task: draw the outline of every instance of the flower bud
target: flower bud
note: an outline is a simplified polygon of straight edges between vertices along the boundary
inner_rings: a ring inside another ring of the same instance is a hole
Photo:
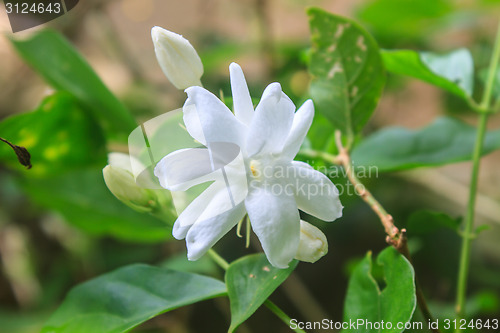
[[[128,154],[114,153],[109,154],[109,164],[103,170],[103,174],[106,185],[115,197],[130,207],[141,212],[150,212],[156,203],[156,197],[153,191],[143,188],[137,185],[134,176],[131,171],[130,163],[141,163],[138,161],[131,161],[131,157]]]
[[[201,86],[200,79],[203,73],[203,66],[201,60],[196,51],[189,41],[180,35],[162,28],[155,26],[151,32],[157,59],[164,73],[173,84],[177,88],[182,90],[192,86]]]
[[[328,250],[328,245],[326,237],[323,232],[316,227],[307,222],[300,220],[300,239],[298,249],[296,254],[295,259],[302,261],[313,263],[320,259],[322,257],[327,254]]]

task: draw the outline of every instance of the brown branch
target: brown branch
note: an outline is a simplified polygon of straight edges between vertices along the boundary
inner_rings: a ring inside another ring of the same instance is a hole
[[[341,131],[335,131],[335,140],[339,153],[331,162],[341,165],[345,170],[349,180],[354,187],[355,191],[370,207],[378,216],[384,228],[387,235],[386,242],[391,245],[411,263],[411,257],[407,243],[406,229],[399,230],[395,225],[393,217],[389,214],[372,194],[365,187],[357,177],[350,158],[349,152],[342,143]],[[415,274],[416,296],[418,305],[424,317],[427,321],[433,321],[433,317],[430,312],[416,275]],[[430,329],[436,333],[440,333],[440,329]]]
[[[335,133],[335,140],[339,153],[337,157],[336,162],[344,167],[347,176],[349,180],[354,187],[355,192],[364,200],[377,215],[381,221],[387,235],[387,242],[395,247],[399,251],[403,243],[402,241],[401,232],[394,224],[394,219],[383,207],[357,177],[350,158],[348,150],[343,146],[341,138],[341,132],[337,130]]]

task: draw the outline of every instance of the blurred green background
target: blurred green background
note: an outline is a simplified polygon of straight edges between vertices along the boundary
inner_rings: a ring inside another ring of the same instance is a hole
[[[12,36],[5,11],[0,7],[0,96],[0,137],[24,139],[14,144],[32,146],[33,168],[29,171],[15,164],[15,155],[4,146],[0,152],[0,333],[37,333],[71,287],[78,283],[130,263],[143,262],[203,273],[222,278],[222,272],[206,258],[194,263],[186,262],[184,241],[171,241],[165,221],[133,211],[114,198],[105,187],[101,172],[106,162],[106,151],[126,151],[126,141],[115,138],[105,139],[93,116],[81,111],[71,95],[60,93],[41,104],[42,100],[53,93],[52,88],[19,57],[9,40]],[[228,65],[235,60],[243,67],[253,97],[259,97],[267,84],[278,80],[297,106],[308,97],[307,51],[310,44],[307,18],[304,9],[313,5],[357,20],[373,34],[381,48],[406,48],[439,52],[464,47],[471,49],[478,72],[487,67],[500,14],[500,0],[463,1],[441,0],[347,0],[325,1],[301,0],[192,0],[182,1],[140,0],[82,1],[68,14],[46,25],[64,34],[75,46],[113,93],[117,95],[139,123],[181,106],[186,96],[166,79],[157,64],[150,36],[150,28],[157,25],[184,35],[199,52],[205,67],[203,82],[208,90],[230,96]],[[376,175],[364,180],[374,194],[393,215],[398,226],[407,227],[416,270],[432,309],[442,317],[452,318],[460,238],[444,226],[428,234],[416,226],[432,219],[432,214],[414,212],[421,210],[442,211],[457,219],[464,215],[468,191],[470,163],[458,163],[442,167]],[[301,263],[295,272],[271,298],[293,318],[301,320],[342,319],[342,308],[350,270],[370,249],[376,253],[386,246],[384,233],[376,217],[363,202],[354,196],[345,194],[341,199],[345,207],[343,218],[331,224],[316,223],[328,236],[329,254],[314,265]],[[500,318],[500,151],[483,157],[477,205],[477,224],[490,226],[474,243],[470,275],[468,312],[474,318]],[[383,127],[398,125],[413,129],[428,125],[437,115],[452,114],[474,124],[465,103],[425,83],[406,78],[389,76],[384,95],[366,130],[366,135]],[[137,328],[134,332],[224,332],[229,324],[228,300],[221,298],[189,306],[160,316]],[[238,332],[286,332],[290,331],[266,309],[259,309]],[[244,241],[230,233],[215,247],[228,261],[257,250],[244,248]],[[37,116],[3,120],[34,109]],[[500,127],[500,116],[490,118],[491,129]],[[26,38],[40,27],[14,35]],[[43,104],[52,103],[50,115],[43,113]],[[317,140],[328,140],[332,133],[324,132]],[[345,188],[346,179],[333,179]],[[258,248],[257,238],[251,241]]]

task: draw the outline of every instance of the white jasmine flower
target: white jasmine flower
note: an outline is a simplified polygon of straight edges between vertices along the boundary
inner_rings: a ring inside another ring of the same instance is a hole
[[[213,94],[201,87],[191,87],[185,90],[188,96],[183,109],[185,126],[190,135],[207,148],[186,149],[173,152],[162,159],[155,168],[155,173],[163,187],[175,191],[183,191],[194,185],[209,181],[214,182],[180,214],[174,225],[173,234],[176,239],[186,239],[189,260],[196,260],[200,257],[247,214],[253,230],[258,237],[269,261],[275,267],[286,268],[299,251],[300,235],[300,222],[299,209],[326,221],[333,221],[342,215],[342,206],[338,198],[339,194],[333,183],[324,175],[303,162],[293,161],[313,120],[314,108],[311,100],[306,101],[295,113],[295,105],[282,91],[279,83],[272,83],[265,90],[260,102],[254,110],[244,75],[239,65],[234,63],[229,66],[234,109],[234,114]]]
[[[327,254],[328,250],[328,245],[326,237],[322,231],[316,227],[309,223],[302,220],[300,222],[300,238],[299,243],[298,250],[294,258],[303,261],[313,263],[320,259],[322,257]]]
[[[158,62],[164,73],[167,77],[174,85],[177,89],[185,89],[191,86],[201,86],[200,79],[203,73],[203,66],[201,60],[196,51],[187,39],[180,35],[162,28],[156,26],[152,28],[151,33]]]

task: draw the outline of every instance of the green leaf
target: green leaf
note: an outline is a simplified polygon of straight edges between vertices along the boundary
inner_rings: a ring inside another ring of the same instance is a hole
[[[476,227],[474,232],[476,236],[480,234],[481,232],[486,231],[491,229],[491,226],[486,224],[482,225],[481,225],[477,227]]]
[[[385,81],[384,69],[376,42],[363,28],[353,21],[324,11],[317,8],[310,8],[308,12],[310,23],[312,43],[312,49],[309,70],[312,76],[310,91],[316,107],[331,123],[352,141],[354,135],[360,131],[370,118],[377,104],[382,92]]]
[[[368,137],[354,148],[352,155],[352,161],[356,167],[363,167],[376,166],[380,172],[401,170],[427,166],[434,166],[470,160],[472,155],[476,134],[475,128],[454,118],[442,116],[426,127],[418,130],[411,130],[400,127],[392,127],[381,130]],[[500,148],[500,129],[487,132],[481,154],[485,155]]]
[[[92,114],[99,122],[107,134],[121,134],[126,137],[137,125],[130,113],[123,105],[108,89],[85,60],[71,44],[57,32],[51,31],[41,31],[24,40],[11,39],[12,44],[24,60],[29,64],[51,85],[56,89],[68,91],[85,104]]]
[[[106,161],[105,139],[99,127],[93,119],[81,108],[76,99],[66,92],[59,92],[44,99],[39,107],[35,111],[9,117],[0,123],[0,134],[14,144],[25,147],[29,152],[31,156],[32,169],[28,171],[29,175],[38,175],[57,174],[65,170],[94,165],[103,166]],[[5,161],[17,169],[22,169],[15,156],[7,145],[0,145],[0,160]]]
[[[193,303],[223,295],[226,290],[225,286],[222,282],[208,277],[140,264],[135,264],[117,270],[84,283],[71,290],[61,306],[47,322],[41,333],[116,333],[127,332],[136,326],[162,313]]]
[[[279,285],[281,285],[296,267],[298,261],[293,261],[287,269],[279,269],[274,267],[269,263],[264,254],[256,254],[243,257],[230,264],[225,277],[230,302],[231,316],[231,324],[228,332],[233,332],[236,328],[253,314],[267,299]]]
[[[464,99],[469,100],[473,94],[474,74],[474,65],[472,57],[470,53],[467,49],[460,49],[441,55],[428,52],[423,52],[419,53],[411,50],[382,50],[382,56],[386,69],[390,72],[397,74],[409,76],[419,79],[439,87]]]
[[[58,175],[36,179],[31,178],[24,180],[23,187],[35,202],[47,208],[60,212],[69,223],[93,235],[108,235],[122,240],[138,242],[163,242],[171,237],[171,229],[166,225],[172,225],[174,220],[173,215],[171,221],[162,221],[150,215],[139,213],[130,208],[116,199],[105,185],[102,174],[102,169],[94,169],[76,170]]]
[[[382,330],[359,325],[356,329],[347,329],[342,332],[382,332],[386,333],[393,332],[403,332],[405,328],[397,330],[396,323],[401,322],[405,323],[411,319],[416,307],[414,272],[413,268],[406,258],[405,258],[392,247],[388,247],[380,253],[376,262],[383,267],[385,286],[382,290],[372,275],[372,267],[371,252],[359,263],[349,281],[345,305],[344,322],[362,320],[373,323],[378,322],[392,323],[392,329]]]

